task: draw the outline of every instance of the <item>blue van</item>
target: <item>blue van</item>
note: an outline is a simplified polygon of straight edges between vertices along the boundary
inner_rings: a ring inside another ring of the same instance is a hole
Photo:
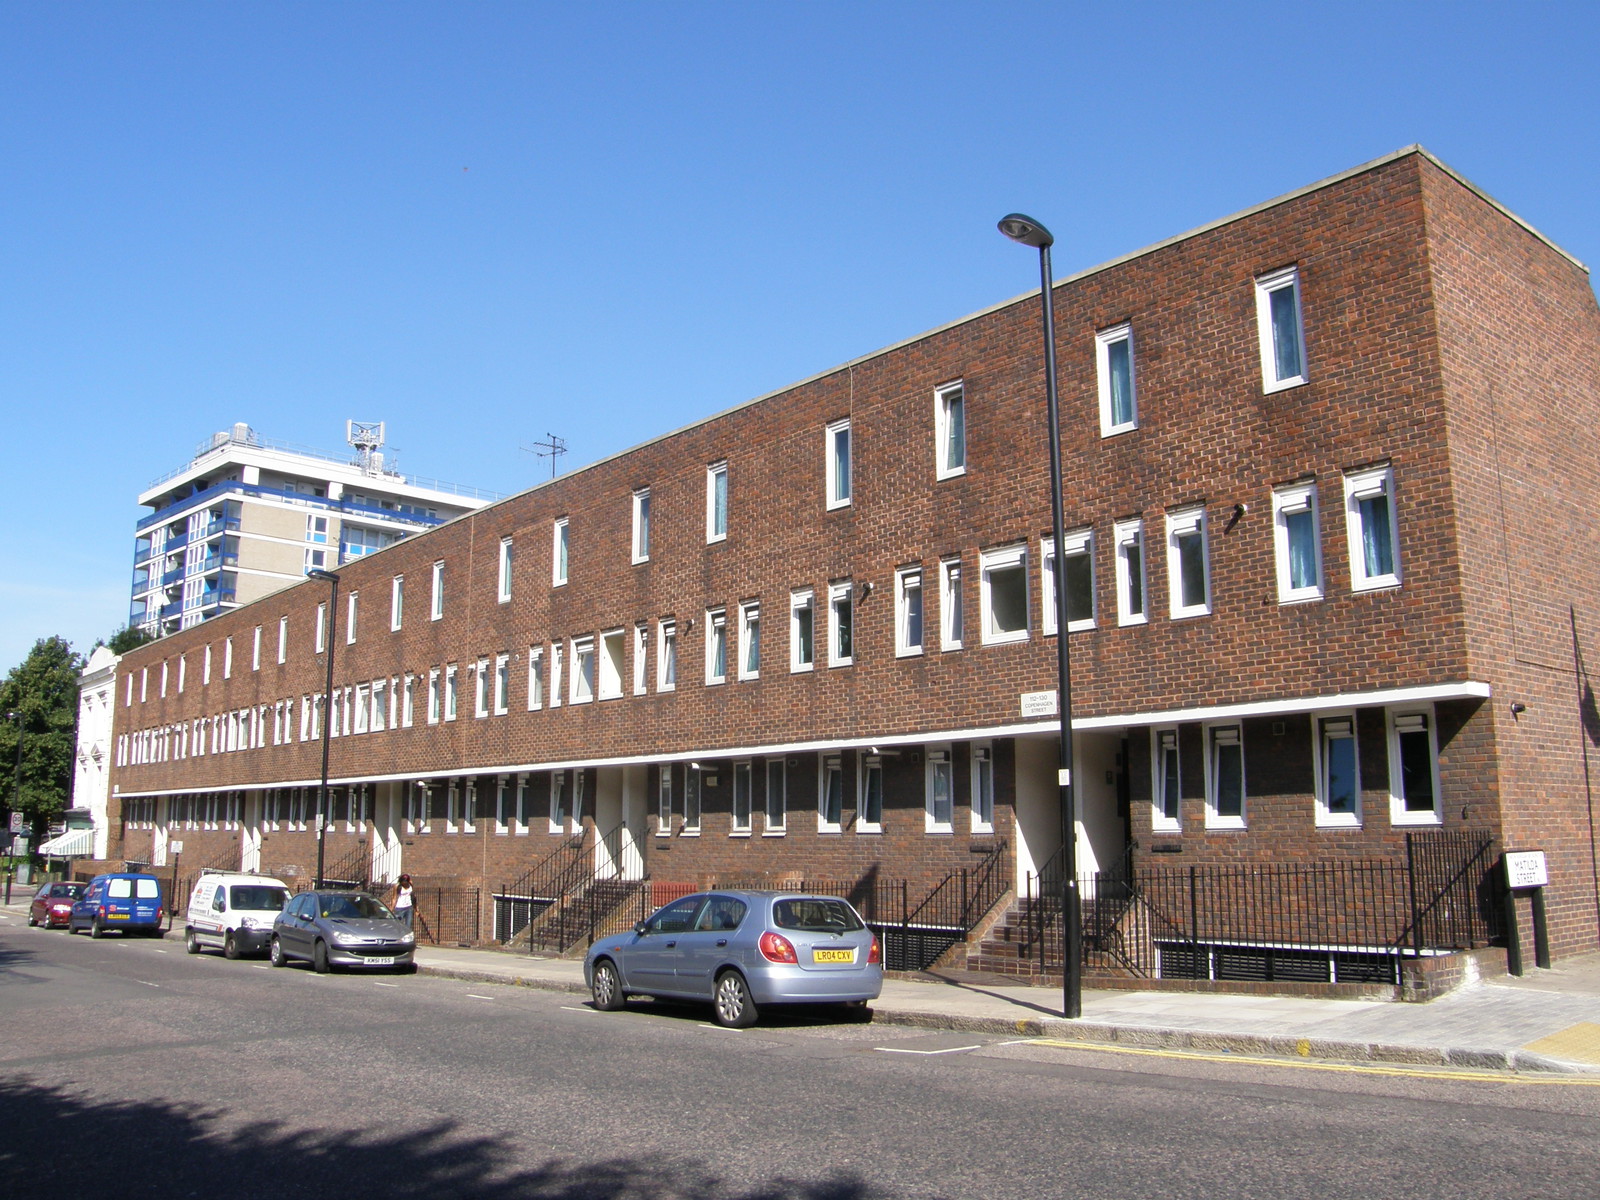
[[[158,937],[163,935],[162,921],[164,916],[160,880],[154,875],[134,873],[115,873],[95,877],[72,907],[68,922],[68,933],[75,933],[86,927],[95,939],[112,930]]]

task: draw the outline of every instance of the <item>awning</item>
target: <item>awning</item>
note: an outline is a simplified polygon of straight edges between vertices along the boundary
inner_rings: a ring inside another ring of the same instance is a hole
[[[90,828],[69,831],[55,838],[43,842],[37,849],[38,855],[50,857],[62,857],[93,856],[94,830]]]

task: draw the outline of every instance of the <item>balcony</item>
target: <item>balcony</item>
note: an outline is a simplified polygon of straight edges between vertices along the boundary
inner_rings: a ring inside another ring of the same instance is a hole
[[[403,525],[418,528],[430,528],[442,524],[450,518],[340,500],[332,500],[269,487],[227,481],[187,497],[140,520],[135,531],[142,532],[171,520],[176,513],[208,505],[223,496],[253,496],[276,499],[300,507],[337,514],[350,513],[377,520],[386,525]],[[195,535],[208,537],[227,528],[238,529],[237,518],[225,518],[220,523],[214,521],[207,533]],[[180,547],[189,539],[185,536],[167,543],[168,549]],[[498,499],[496,494],[484,492],[483,497]]]
[[[182,600],[163,605],[160,610],[160,615],[163,620],[170,619],[176,619],[181,616],[182,608]]]
[[[148,561],[155,553],[154,548],[148,544],[136,546],[135,560],[134,565],[137,567]]]
[[[161,586],[171,586],[181,582],[185,573],[184,569],[181,565],[167,571],[161,576],[160,583]]]

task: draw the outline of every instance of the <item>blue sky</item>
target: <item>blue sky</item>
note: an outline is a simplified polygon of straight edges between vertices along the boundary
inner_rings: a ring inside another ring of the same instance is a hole
[[[1600,264],[1600,6],[1571,4],[975,4],[41,3],[0,0],[0,467],[12,508],[0,534],[0,673],[20,661],[36,638],[59,632],[83,651],[126,621],[138,492],[236,420],[271,438],[338,450],[347,418],[385,421],[402,470],[509,493],[542,479],[548,467],[519,448],[552,431],[568,440],[567,470],[1036,286],[1037,259],[994,231],[1000,215],[1025,210],[1054,229],[1056,274],[1067,275],[1418,141],[1587,264]]]

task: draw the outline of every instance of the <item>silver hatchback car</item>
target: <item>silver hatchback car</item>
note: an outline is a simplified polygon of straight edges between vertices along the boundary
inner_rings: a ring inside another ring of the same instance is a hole
[[[293,896],[274,921],[269,947],[271,966],[280,967],[295,959],[308,960],[319,974],[333,969],[381,967],[405,973],[414,972],[415,935],[381,900],[367,893],[342,891],[312,891]]]
[[[866,1004],[880,995],[883,978],[881,943],[844,898],[801,893],[729,890],[698,893],[669,903],[628,933],[598,939],[585,958],[585,976],[596,1008],[609,1011],[621,1008],[628,997],[637,995],[712,1002],[718,1023],[731,1027],[752,1025],[762,1006],[781,1004],[837,1004],[850,1006],[857,1016],[870,1017]]]

